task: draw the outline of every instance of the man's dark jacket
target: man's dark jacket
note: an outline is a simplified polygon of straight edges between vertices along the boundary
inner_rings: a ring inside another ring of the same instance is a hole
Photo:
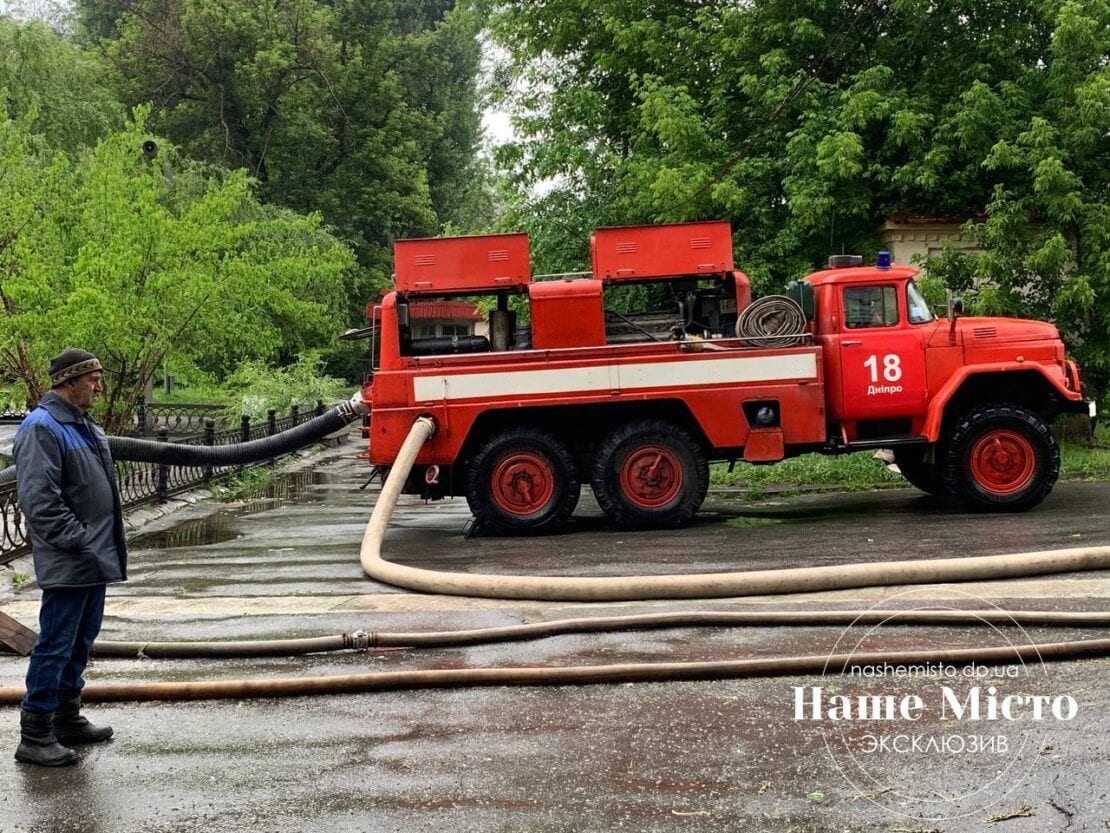
[[[106,435],[93,419],[58,394],[49,391],[24,420],[15,437],[13,451],[16,466],[18,499],[30,535],[37,583],[44,589],[87,587],[126,580],[126,545],[120,499]]]

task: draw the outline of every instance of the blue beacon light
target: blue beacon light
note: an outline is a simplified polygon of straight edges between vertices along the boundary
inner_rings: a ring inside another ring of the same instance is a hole
[[[877,253],[876,262],[876,268],[881,269],[890,269],[892,264],[892,259],[890,251],[882,250]]]

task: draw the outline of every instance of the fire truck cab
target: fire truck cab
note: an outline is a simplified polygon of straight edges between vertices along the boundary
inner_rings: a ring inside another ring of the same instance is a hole
[[[1093,412],[1054,325],[1034,321],[961,317],[958,303],[946,318],[934,317],[913,282],[917,270],[892,263],[884,251],[871,266],[855,256],[833,256],[828,269],[808,275],[759,313],[753,333],[745,322],[766,299],[752,303],[749,280],[733,265],[731,229],[725,221],[596,230],[590,273],[532,278],[525,234],[397,241],[395,287],[374,310],[381,356],[362,393],[371,410],[368,428],[370,462],[388,468],[417,416],[432,416],[437,432],[422,450],[406,490],[432,498],[463,494],[481,525],[496,533],[552,532],[567,522],[586,482],[606,514],[622,527],[672,526],[688,522],[706,497],[709,460],[770,463],[805,452],[839,453],[866,448],[891,448],[906,479],[924,490],[992,510],[1025,510],[1045,499],[1059,474],[1059,452],[1049,426],[1061,411]],[[431,339],[412,338],[407,306],[416,299],[488,297],[489,335]],[[657,308],[635,313],[616,313],[606,301],[612,290],[643,285]],[[783,320],[797,323],[785,334]]]

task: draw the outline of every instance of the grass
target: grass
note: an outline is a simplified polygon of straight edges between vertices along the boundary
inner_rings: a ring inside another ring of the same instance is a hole
[[[230,502],[252,499],[259,496],[269,487],[273,480],[275,471],[272,466],[261,465],[247,468],[230,477],[227,486],[227,492],[221,496],[221,501]]]
[[[1110,479],[1110,428],[1100,426],[1096,432],[1094,447],[1077,440],[1065,439],[1061,444],[1062,460],[1061,471],[1064,475],[1094,479]]]
[[[755,465],[737,462],[733,472],[729,473],[727,464],[714,464],[710,471],[710,482],[712,487],[744,490],[746,499],[757,500],[764,496],[768,488],[780,493],[784,489],[797,493],[799,487],[821,487],[833,490],[854,491],[903,485],[905,481],[901,476],[889,471],[880,461],[873,459],[873,450],[836,456],[809,454],[789,459],[773,465]]]
[[[740,490],[746,500],[760,500],[769,490],[781,495],[794,495],[802,488],[816,488],[834,491],[855,491],[908,486],[900,475],[890,471],[881,461],[875,459],[873,450],[837,456],[809,454],[789,459],[773,465],[752,465],[738,462],[731,474],[726,464],[714,464],[710,469],[710,487]],[[1097,430],[1095,446],[1089,446],[1079,439],[1067,438],[1061,440],[1061,476],[1067,478],[1110,479],[1110,428],[1101,427]]]
[[[10,582],[15,590],[20,590],[31,581],[31,577],[29,575],[19,572],[14,572],[10,578]]]

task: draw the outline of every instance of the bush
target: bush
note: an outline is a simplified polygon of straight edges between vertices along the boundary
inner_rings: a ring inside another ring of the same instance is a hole
[[[321,354],[307,351],[299,356],[294,364],[281,368],[275,368],[261,362],[253,361],[243,362],[228,378],[226,384],[234,403],[228,407],[233,418],[243,414],[255,419],[264,418],[270,408],[281,414],[287,413],[294,404],[303,410],[314,407],[317,401],[331,402],[349,397],[349,385],[345,380],[323,375]]]

